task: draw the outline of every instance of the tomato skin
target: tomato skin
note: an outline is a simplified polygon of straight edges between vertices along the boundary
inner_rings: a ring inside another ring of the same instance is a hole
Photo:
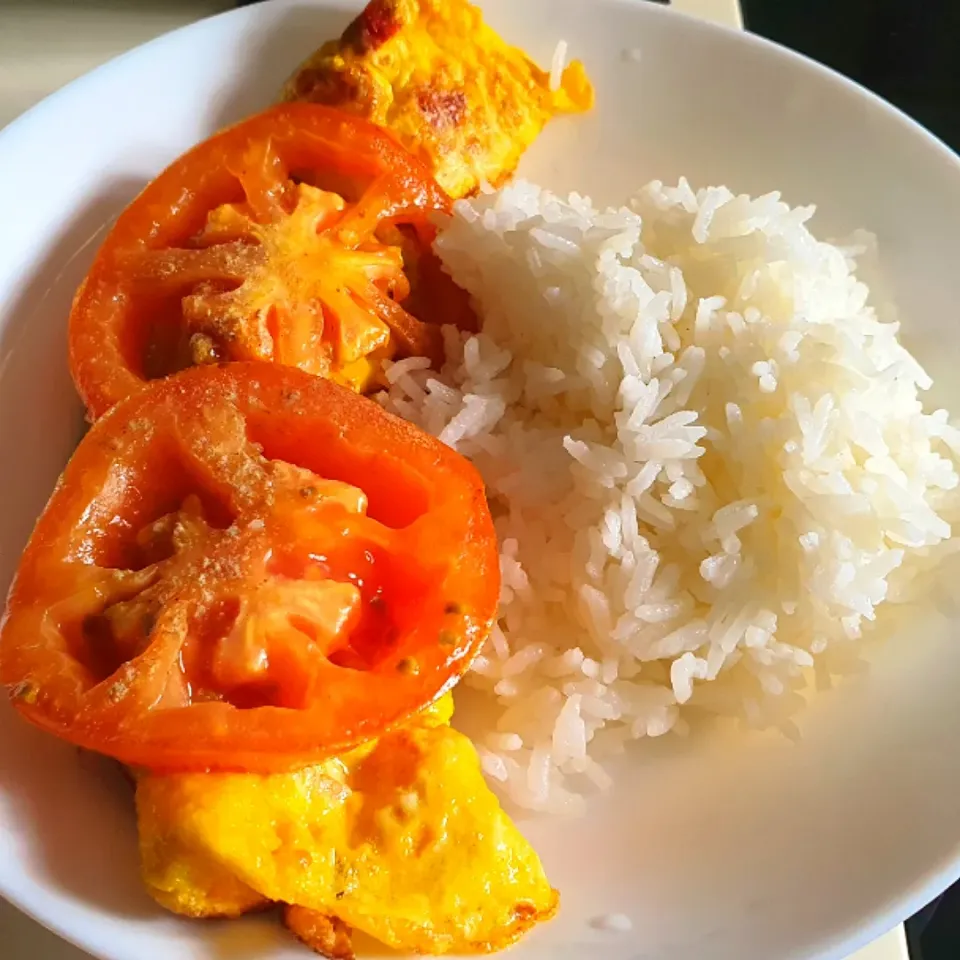
[[[353,196],[337,240],[351,250],[382,225],[401,225],[413,232],[411,240],[429,257],[435,229],[430,218],[449,211],[451,202],[423,164],[408,153],[387,131],[337,110],[313,104],[293,103],[278,105],[218,133],[181,156],[145,188],[117,219],[74,299],[69,322],[70,369],[91,421],[157,376],[165,375],[190,363],[177,344],[185,323],[179,301],[199,284],[213,285],[212,297],[235,286],[250,269],[259,247],[222,238],[204,239],[201,244],[224,240],[211,248],[219,254],[198,267],[195,262],[211,210],[240,203],[254,221],[266,226],[288,215],[297,189],[288,177],[305,174],[321,176],[327,189]],[[469,324],[473,318],[464,294],[442,275],[435,316],[417,321],[385,295],[378,302],[383,321],[394,328],[399,353],[438,353],[440,338],[432,320]],[[277,348],[272,356],[234,348],[227,343],[219,360],[282,359]],[[154,262],[163,251],[175,256]]]
[[[198,367],[148,385],[94,423],[65,470],[27,546],[11,590],[0,636],[0,676],[18,710],[35,724],[73,743],[151,769],[277,771],[319,761],[380,734],[436,699],[464,673],[492,626],[499,593],[498,550],[482,482],[471,465],[451,449],[347,389],[287,366],[260,362]],[[361,613],[344,660],[331,659],[318,640],[292,645],[285,620],[279,645],[267,629],[270,698],[257,702],[262,685],[249,686],[255,701],[238,700],[229,674],[260,669],[262,662],[231,659],[213,669],[206,629],[216,640],[225,599],[259,609],[269,621],[271,589],[300,592],[319,583],[350,592]],[[154,528],[186,495],[204,503],[192,526],[180,513],[178,554],[153,556],[138,531]],[[149,623],[135,623],[133,647],[116,631],[106,640],[91,627],[125,608],[150,596]],[[363,514],[335,499],[343,489],[347,500],[361,487],[370,506]],[[302,476],[329,477],[298,488]],[[292,472],[297,482],[288,489],[279,480]],[[327,500],[323,483],[331,484],[336,496]]]

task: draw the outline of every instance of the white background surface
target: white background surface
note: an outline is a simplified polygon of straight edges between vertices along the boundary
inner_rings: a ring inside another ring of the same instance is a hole
[[[51,92],[113,56],[173,28],[234,6],[224,0],[91,0],[87,2],[33,2],[29,0],[0,0],[0,128]],[[87,956],[49,933],[0,900],[0,954],[7,960],[82,960]],[[674,0],[675,7],[719,22],[740,26],[740,15],[736,0]],[[862,951],[850,960],[908,960],[902,928],[898,929]]]

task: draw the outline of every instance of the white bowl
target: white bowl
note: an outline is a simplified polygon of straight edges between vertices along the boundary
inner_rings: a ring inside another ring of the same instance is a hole
[[[769,960],[844,957],[921,906],[960,875],[960,696],[960,646],[953,641],[955,623],[930,619],[877,650],[870,674],[816,698],[801,718],[800,743],[761,734],[641,744],[614,789],[583,821],[524,823],[564,901],[559,917],[526,940],[513,956],[621,960]],[[821,204],[814,228],[829,236],[864,226],[879,235],[885,278],[900,306],[909,343],[948,388],[960,345],[955,326],[960,298],[960,164],[952,153],[894,109],[828,71],[767,43],[627,0],[486,0],[489,21],[545,63],[560,37],[586,62],[597,84],[598,105],[592,116],[554,123],[524,162],[524,173],[548,185],[615,201],[649,178],[722,184],[754,193],[780,188],[790,202]],[[292,66],[320,40],[338,32],[358,3],[332,0],[314,6],[278,0],[202,22],[136,50],[68,87],[0,133],[0,586],[6,585],[34,520],[78,437],[82,415],[67,373],[65,325],[70,296],[91,258],[99,230],[168,160],[222,124],[268,103]],[[128,790],[109,769],[19,723],[4,704],[0,716],[0,894],[96,955],[113,960],[305,957],[271,920],[200,924],[180,921],[155,909],[138,884],[134,822]],[[629,915],[634,930],[616,935],[592,929],[589,919],[611,911]]]

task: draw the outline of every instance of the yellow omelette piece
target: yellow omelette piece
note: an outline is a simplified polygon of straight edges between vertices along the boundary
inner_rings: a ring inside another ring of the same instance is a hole
[[[338,40],[327,42],[297,69],[284,88],[283,99],[324,103],[357,114],[392,131],[410,151],[429,163],[439,184],[455,198],[474,192],[484,183],[498,185],[506,179],[547,122],[557,114],[582,112],[593,106],[594,92],[581,62],[572,62],[563,71],[556,89],[551,89],[550,76],[519,49],[508,45],[484,22],[480,11],[465,0],[372,0]]]
[[[399,950],[438,954],[454,951],[485,952],[507,946],[535,924],[552,916],[558,903],[537,856],[486,786],[472,742],[449,726],[453,699],[448,695],[409,724],[337,758],[287,774],[145,774],[138,780],[137,801],[143,876],[148,890],[163,907],[188,916],[233,916],[271,900],[294,905],[362,931]]]

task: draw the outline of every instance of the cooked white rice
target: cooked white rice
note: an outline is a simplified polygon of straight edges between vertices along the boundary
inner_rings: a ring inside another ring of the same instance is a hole
[[[691,707],[790,728],[806,669],[826,650],[853,649],[882,602],[903,595],[917,559],[952,546],[948,493],[956,488],[960,435],[943,412],[923,413],[919,395],[931,382],[897,339],[897,325],[879,320],[854,272],[856,251],[819,242],[805,227],[813,208],[791,209],[774,194],[752,199],[719,187],[694,192],[684,180],[673,189],[654,182],[622,209],[598,211],[582,196],[559,197],[521,180],[496,193],[461,202],[436,244],[447,269],[474,297],[483,318],[483,333],[469,337],[447,330],[448,364],[436,372],[420,357],[391,365],[383,403],[470,457],[485,477],[501,543],[502,592],[499,624],[466,681],[496,702],[497,727],[478,744],[485,771],[516,804],[546,812],[577,809],[583,789],[610,784],[601,761],[632,739],[685,729],[682,713]]]

